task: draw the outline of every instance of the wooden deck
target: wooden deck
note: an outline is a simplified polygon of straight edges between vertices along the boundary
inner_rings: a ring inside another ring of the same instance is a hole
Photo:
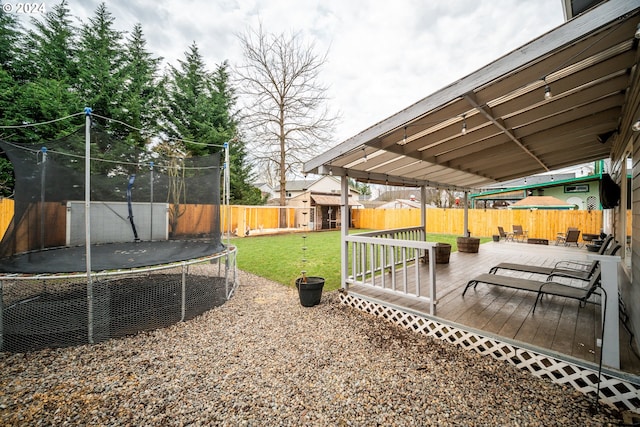
[[[580,309],[578,301],[565,298],[547,296],[538,305],[535,315],[532,311],[536,297],[535,293],[479,283],[475,289],[470,288],[463,298],[462,293],[467,282],[477,274],[489,272],[491,267],[501,262],[510,262],[552,266],[559,260],[586,260],[589,253],[585,248],[550,246],[501,241],[482,244],[477,254],[453,252],[449,264],[438,264],[436,269],[437,299],[436,317],[463,325],[495,335],[574,357],[585,361],[597,363],[600,349],[595,345],[600,335],[600,305],[590,304]],[[427,303],[360,286],[351,286],[350,291],[414,311],[428,313]],[[629,343],[630,336],[620,324],[621,371],[640,375],[640,361],[631,350]],[[421,293],[427,296],[428,276],[428,266],[423,265]],[[514,272],[510,273],[503,270],[499,274],[509,274],[543,281],[545,276]]]

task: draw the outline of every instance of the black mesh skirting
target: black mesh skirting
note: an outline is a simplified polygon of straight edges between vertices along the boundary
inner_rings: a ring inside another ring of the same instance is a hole
[[[185,276],[184,293],[181,274],[162,273],[139,275],[95,282],[91,285],[92,299],[92,339],[94,343],[137,333],[169,326],[180,321],[189,320],[226,301],[225,278],[194,274]],[[32,291],[4,307],[2,315],[3,329],[1,352],[24,352],[55,347],[67,347],[89,343],[89,313],[87,284],[80,282],[75,283],[59,280],[40,285],[30,285]]]

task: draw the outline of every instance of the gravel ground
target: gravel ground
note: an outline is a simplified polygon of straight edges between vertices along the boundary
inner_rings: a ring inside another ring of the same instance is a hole
[[[538,379],[509,365],[405,330],[339,304],[337,292],[324,293],[321,304],[312,308],[300,307],[295,290],[239,271],[240,286],[232,300],[188,322],[155,331],[93,345],[20,354],[0,353],[0,425],[141,425],[317,426],[407,426],[446,425],[567,426],[614,425],[621,422],[620,414],[604,406],[594,411],[592,401],[574,390]]]

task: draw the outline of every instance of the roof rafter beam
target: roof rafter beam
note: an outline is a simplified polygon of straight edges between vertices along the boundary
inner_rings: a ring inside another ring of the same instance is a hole
[[[505,127],[501,120],[495,118],[488,107],[479,105],[473,92],[469,92],[464,95],[464,97],[470,105],[483,115],[497,127],[508,137],[526,153],[542,166],[547,171],[551,171],[544,162],[528,149],[524,145],[511,131]]]

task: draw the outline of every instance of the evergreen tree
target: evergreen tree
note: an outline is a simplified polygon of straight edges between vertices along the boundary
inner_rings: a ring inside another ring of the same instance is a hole
[[[16,55],[18,41],[21,35],[21,29],[19,24],[15,15],[6,13],[2,10],[0,10],[0,67],[5,71],[10,72]]]
[[[123,114],[122,101],[124,97],[125,79],[125,51],[122,43],[123,33],[114,29],[114,19],[103,2],[97,9],[94,16],[86,23],[82,25],[78,56],[79,67],[77,89],[83,104],[92,108],[94,113],[108,118],[120,120],[126,123],[129,118],[128,114]],[[105,129],[119,141],[124,141],[130,130],[113,121],[104,122]]]
[[[8,14],[0,10],[0,112],[0,125],[11,125],[15,124],[13,119],[17,102],[18,86],[16,80],[20,76],[16,76],[15,63],[16,53],[18,50],[18,41],[21,36],[20,27],[14,15]],[[0,131],[0,137],[6,137],[8,132],[6,131]]]
[[[185,60],[179,60],[179,68],[171,67],[167,83],[167,103],[164,108],[165,122],[169,125],[164,129],[169,137],[185,140],[184,147],[193,155],[201,155],[207,153],[221,151],[220,146],[229,141],[231,186],[230,197],[233,204],[263,204],[260,192],[251,185],[252,176],[251,167],[247,162],[246,144],[237,136],[237,123],[233,115],[236,99],[235,90],[231,87],[227,61],[220,64],[213,73],[209,72],[195,42],[185,51]]]
[[[266,203],[266,198],[263,198],[259,189],[252,184],[255,180],[255,175],[252,170],[252,165],[248,163],[247,156],[246,143],[242,142],[238,137],[229,144],[231,169],[230,170],[230,201],[232,204],[245,205],[262,205]]]
[[[28,32],[25,53],[24,65],[35,79],[40,78],[45,78],[69,84],[76,79],[78,72],[78,66],[75,47],[76,41],[76,30],[72,25],[72,19],[67,1],[63,0],[60,4],[52,7],[50,11],[45,14],[42,21],[35,18],[30,19],[34,29]]]
[[[214,109],[213,125],[220,129],[228,129],[227,135],[237,135],[232,140],[229,146],[231,167],[230,174],[230,200],[232,204],[251,205],[261,205],[266,202],[259,189],[251,184],[256,179],[252,171],[252,165],[248,163],[246,142],[238,134],[238,124],[233,114],[237,98],[234,90],[230,83],[229,67],[226,61],[217,67],[213,74],[212,82],[215,89],[212,94],[215,100]]]
[[[146,48],[147,43],[140,24],[136,24],[125,46],[125,58],[124,73],[126,77],[124,95],[122,101],[122,111],[127,123],[138,129],[151,129],[156,127],[157,116],[156,105],[160,96],[158,68],[162,58],[154,57]],[[130,130],[129,138],[134,145],[142,146],[147,142],[145,137],[135,130]]]
[[[17,104],[18,86],[14,78],[14,67],[18,43],[18,41],[21,36],[21,30],[19,25],[15,16],[0,10],[0,112],[0,125],[14,125],[15,108]],[[13,194],[14,182],[13,169],[12,165],[3,153],[0,153],[0,196],[9,197]],[[6,130],[0,130],[0,138],[4,139],[15,132]]]
[[[230,81],[228,64],[224,62],[210,73],[195,42],[188,49],[183,60],[163,74],[159,72],[160,59],[149,52],[141,25],[136,24],[129,35],[115,29],[115,20],[104,3],[100,4],[92,17],[78,27],[73,26],[68,0],[62,0],[41,17],[32,19],[30,31],[23,31],[16,17],[0,11],[0,112],[0,125],[10,125],[47,122],[81,112],[84,106],[91,107],[95,114],[116,120],[93,119],[99,125],[96,131],[105,130],[110,139],[102,138],[109,147],[91,146],[97,150],[108,148],[111,157],[126,161],[135,159],[128,157],[132,147],[141,147],[148,142],[145,135],[135,129],[162,130],[169,137],[195,142],[176,148],[185,155],[202,155],[219,151],[223,143],[230,141],[231,183],[231,200],[235,203],[262,204],[259,190],[250,185],[254,177],[247,156],[246,144],[237,135],[238,124],[234,114],[236,95]],[[85,117],[78,117],[41,126],[0,131],[0,137],[18,142],[42,142],[69,134],[83,124]],[[11,175],[0,157],[0,194],[9,195],[12,190]]]
[[[222,96],[216,91],[213,76],[207,69],[195,41],[185,53],[185,60],[178,60],[179,67],[170,66],[167,84],[167,103],[164,113],[167,125],[164,130],[172,138],[183,140],[185,148],[193,155],[200,155],[210,152],[220,151],[220,147],[212,147],[211,145],[220,145],[232,138],[234,129],[223,126],[217,126],[222,107],[218,105]]]
[[[21,45],[14,44],[14,57],[11,63],[11,72],[19,83],[14,88],[10,107],[2,109],[9,124],[22,124],[46,122],[70,115],[81,111],[81,105],[76,95],[70,88],[70,83],[75,77],[77,68],[74,57],[74,31],[66,1],[62,1],[45,14],[43,20],[31,19],[32,29],[28,31]],[[20,143],[46,141],[71,132],[78,126],[80,120],[67,120],[36,127],[18,129],[13,131],[10,139]]]

